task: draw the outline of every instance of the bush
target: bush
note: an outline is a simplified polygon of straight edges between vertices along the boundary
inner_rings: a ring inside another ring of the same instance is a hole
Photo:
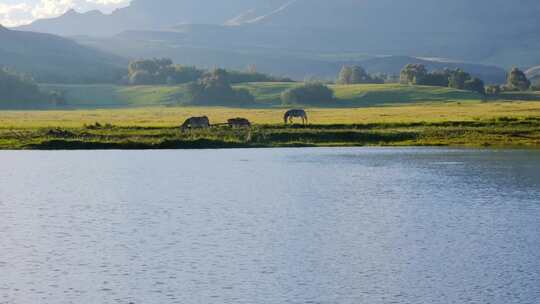
[[[211,105],[234,106],[245,106],[254,102],[254,98],[248,90],[244,89],[233,89],[229,80],[229,74],[224,69],[217,69],[210,73],[206,74],[204,77],[195,82],[192,82],[187,85],[187,103],[195,105]]]
[[[479,93],[479,94],[484,95],[486,94],[484,83],[483,81],[478,78],[473,78],[464,82],[464,89],[467,90]]]
[[[330,88],[325,85],[321,83],[307,83],[288,90],[282,93],[281,98],[282,104],[287,105],[292,105],[296,104],[303,105],[315,105],[317,106],[324,105],[334,100],[334,92]]]

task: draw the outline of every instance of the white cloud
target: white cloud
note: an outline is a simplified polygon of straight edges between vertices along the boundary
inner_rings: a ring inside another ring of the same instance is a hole
[[[128,5],[131,0],[40,0],[34,4],[29,3],[27,0],[24,2],[13,4],[4,4],[0,3],[0,24],[8,26],[15,26],[29,23],[37,19],[56,17],[64,13],[68,10],[73,8],[80,12],[90,11],[88,10],[98,9],[106,13],[109,13],[115,9],[120,7],[124,7]]]

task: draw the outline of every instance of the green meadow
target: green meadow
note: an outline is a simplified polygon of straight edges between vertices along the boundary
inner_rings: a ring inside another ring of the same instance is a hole
[[[517,147],[540,148],[540,92],[505,93],[494,99],[486,100],[476,93],[440,87],[418,86],[407,86],[395,84],[373,85],[332,85],[336,99],[324,107],[307,107],[310,125],[283,126],[283,115],[286,108],[280,104],[280,96],[284,91],[297,85],[293,83],[245,83],[234,87],[247,89],[256,97],[256,103],[248,108],[220,107],[196,107],[184,105],[185,86],[50,85],[41,85],[42,90],[54,90],[63,92],[68,103],[64,106],[43,110],[0,110],[0,149],[143,149],[325,146],[423,146]],[[221,124],[234,117],[245,117],[253,123],[252,129],[232,129],[221,125],[205,130],[181,131],[179,127],[187,117],[207,115],[212,124]]]
[[[107,85],[67,85],[45,84],[40,87],[45,91],[56,91],[63,92],[70,108],[130,107],[153,106],[175,106],[185,104],[186,89],[184,85],[174,86],[129,86]],[[410,86],[395,84],[363,84],[361,85],[336,85],[330,86],[335,92],[336,99],[333,103],[329,103],[327,107],[361,107],[378,105],[416,103],[465,101],[478,101],[483,98],[476,93],[441,87],[423,86]],[[252,107],[279,107],[281,103],[280,96],[286,90],[299,85],[296,83],[247,83],[233,86],[237,88],[249,89],[257,101]]]
[[[0,111],[0,149],[165,149],[190,148],[275,147],[324,146],[448,146],[540,148],[540,102],[524,101],[505,102],[457,102],[410,104],[387,106],[374,106],[359,108],[307,108],[311,124],[304,126],[300,125],[284,126],[282,120],[284,109],[274,108],[255,109],[208,107],[146,107],[102,109],[39,111]],[[232,117],[246,117],[255,125],[250,129],[234,129],[218,125],[206,130],[181,131],[179,127],[187,117],[207,115],[213,124],[219,124]]]

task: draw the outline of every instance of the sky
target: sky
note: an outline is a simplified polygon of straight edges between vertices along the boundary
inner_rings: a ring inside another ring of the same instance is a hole
[[[68,9],[73,8],[80,12],[84,12],[89,10],[98,9],[108,14],[115,9],[120,7],[124,7],[128,5],[131,0],[0,0],[0,24],[7,26],[15,26],[29,23],[37,19],[55,17],[65,13]]]

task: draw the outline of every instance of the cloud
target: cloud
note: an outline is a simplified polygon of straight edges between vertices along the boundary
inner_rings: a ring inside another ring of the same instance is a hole
[[[8,26],[15,26],[29,23],[37,19],[56,17],[64,13],[71,8],[81,12],[98,9],[106,13],[109,13],[115,9],[129,5],[130,0],[39,0],[36,4],[31,4],[27,1],[15,4],[4,4],[0,3],[0,24]]]

